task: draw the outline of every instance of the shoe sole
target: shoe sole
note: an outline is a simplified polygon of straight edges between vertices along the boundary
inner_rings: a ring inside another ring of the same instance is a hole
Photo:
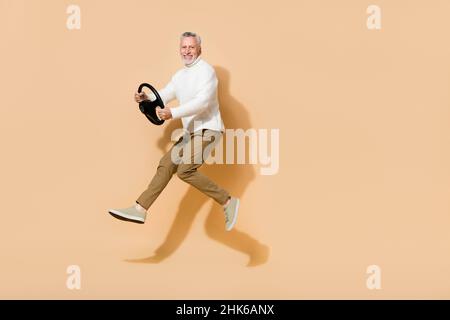
[[[109,210],[108,212],[114,217],[120,220],[137,223],[140,224],[144,224],[145,221],[143,220],[127,214],[125,214],[119,211],[113,210]]]
[[[241,200],[237,199],[237,203],[235,209],[235,211],[233,216],[234,216],[230,227],[226,228],[226,231],[231,231],[233,228],[237,220],[238,213],[240,201]]]

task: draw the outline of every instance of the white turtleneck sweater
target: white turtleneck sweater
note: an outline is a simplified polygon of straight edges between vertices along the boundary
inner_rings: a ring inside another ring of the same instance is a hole
[[[171,111],[173,119],[181,118],[183,126],[186,130],[192,132],[204,129],[210,129],[224,132],[224,125],[220,114],[217,91],[218,82],[214,68],[205,61],[199,56],[192,64],[186,65],[175,73],[168,84],[162,89],[158,91],[165,105],[173,99],[179,100],[179,106],[171,108]]]

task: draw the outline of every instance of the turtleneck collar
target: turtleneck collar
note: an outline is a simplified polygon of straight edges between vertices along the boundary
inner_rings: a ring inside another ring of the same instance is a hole
[[[189,68],[195,65],[195,63],[196,65],[198,61],[201,60],[201,55],[200,55],[195,59],[197,60],[195,60],[190,64],[184,66],[187,68]]]

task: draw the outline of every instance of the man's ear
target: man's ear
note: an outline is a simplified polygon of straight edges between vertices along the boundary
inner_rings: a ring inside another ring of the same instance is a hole
[[[201,45],[199,48],[199,56],[201,54],[202,50]]]

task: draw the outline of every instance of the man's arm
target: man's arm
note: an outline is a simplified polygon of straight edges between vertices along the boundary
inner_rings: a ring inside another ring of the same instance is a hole
[[[173,77],[166,86],[158,92],[160,96],[163,101],[164,105],[167,105],[168,103],[176,98],[175,89],[173,83]]]
[[[214,72],[212,72],[208,77],[203,85],[201,90],[197,94],[196,96],[187,102],[171,109],[172,118],[175,119],[193,115],[198,114],[204,111],[208,106],[209,101],[213,98],[217,87],[218,81]]]
[[[163,89],[159,90],[158,91],[159,94],[164,104],[165,105],[176,98],[175,89],[173,83],[173,77],[169,82]],[[156,100],[156,96],[151,91],[148,95],[149,100],[153,101]]]

